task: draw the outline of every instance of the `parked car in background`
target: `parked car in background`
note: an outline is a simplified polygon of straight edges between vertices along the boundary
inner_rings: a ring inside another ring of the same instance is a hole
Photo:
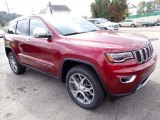
[[[135,27],[140,26],[140,23],[134,20],[125,19],[127,20],[123,20],[122,22],[119,22],[119,26],[122,27]]]
[[[159,26],[160,24],[157,20],[156,22],[143,22],[139,23],[142,24],[140,25],[144,27],[155,26]]]
[[[142,26],[144,27],[155,26],[155,23],[147,22],[142,22],[140,23],[141,25]]]
[[[115,23],[103,18],[96,18],[92,19],[88,19],[88,21],[92,23],[102,30],[119,30],[119,25],[116,23]]]
[[[153,72],[156,66],[157,56],[154,52],[152,45],[148,38],[132,34],[100,30],[92,24],[84,19],[69,17],[60,17],[49,15],[43,15],[39,16],[31,16],[18,18],[10,22],[8,29],[4,37],[6,54],[8,58],[10,66],[13,72],[18,75],[25,72],[27,67],[35,69],[51,75],[65,83],[69,94],[75,103],[86,109],[92,109],[101,104],[106,94],[111,100],[113,100],[118,97],[130,95],[145,85],[149,79],[150,74]]]
[[[2,38],[4,36],[5,32],[4,31],[0,29],[0,38]]]

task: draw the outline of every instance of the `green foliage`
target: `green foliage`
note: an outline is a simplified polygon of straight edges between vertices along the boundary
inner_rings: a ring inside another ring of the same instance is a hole
[[[155,2],[153,1],[148,2],[146,4],[146,9],[147,7],[146,12],[148,13],[153,12],[155,9]]]
[[[119,22],[126,18],[128,15],[128,9],[127,0],[112,0],[111,5],[110,3],[109,9],[110,17],[112,21]]]
[[[0,11],[0,26],[4,27],[6,23],[7,23],[16,18],[21,16],[22,15],[14,14],[16,13],[8,14],[8,13],[4,11]]]
[[[110,4],[110,0],[94,0],[96,1],[91,4],[91,9],[92,17],[97,18],[109,18],[109,15],[108,8]]]
[[[124,19],[128,16],[128,11],[127,0],[111,0],[113,1],[107,0],[94,0],[96,1],[91,4],[91,9],[92,17],[97,18],[106,18],[111,20],[112,21],[118,22]]]
[[[160,5],[160,0],[155,0],[155,4],[158,5]]]
[[[145,10],[144,11],[146,4],[146,2],[145,1],[141,1],[140,3],[139,1],[137,13],[139,14],[143,14]]]
[[[160,5],[160,0],[154,0],[152,1],[148,1],[150,2],[143,1],[139,2],[138,7],[137,13],[140,14],[150,13],[156,11],[156,5]]]

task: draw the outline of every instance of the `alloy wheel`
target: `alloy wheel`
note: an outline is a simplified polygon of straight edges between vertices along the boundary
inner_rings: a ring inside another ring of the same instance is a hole
[[[18,69],[17,64],[14,57],[13,56],[9,56],[9,63],[11,67],[14,72],[17,72]]]
[[[76,73],[72,75],[69,80],[69,87],[72,94],[77,101],[83,104],[88,104],[92,103],[92,102],[94,99],[94,89],[90,81],[83,75],[79,73]]]

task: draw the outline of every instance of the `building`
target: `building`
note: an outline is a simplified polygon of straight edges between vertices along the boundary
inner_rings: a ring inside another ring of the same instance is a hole
[[[69,8],[65,5],[54,5],[49,3],[46,8],[41,10],[39,13],[40,14],[49,14],[53,13],[54,14],[70,14],[71,11],[70,8]]]

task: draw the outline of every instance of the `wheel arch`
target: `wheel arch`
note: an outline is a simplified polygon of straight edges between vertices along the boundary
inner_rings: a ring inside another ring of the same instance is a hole
[[[11,49],[13,48],[8,47],[5,47],[5,52],[7,57],[9,56],[7,55],[11,52],[15,52]]]
[[[61,79],[63,83],[65,83],[65,79],[68,71],[73,67],[77,65],[82,65],[86,66],[94,72],[95,74],[99,79],[99,81],[98,81],[100,84],[102,88],[105,92],[105,93],[109,95],[109,93],[108,89],[105,84],[102,78],[95,65],[87,61],[76,59],[70,58],[66,58],[68,59],[65,59],[62,65],[61,70]]]

